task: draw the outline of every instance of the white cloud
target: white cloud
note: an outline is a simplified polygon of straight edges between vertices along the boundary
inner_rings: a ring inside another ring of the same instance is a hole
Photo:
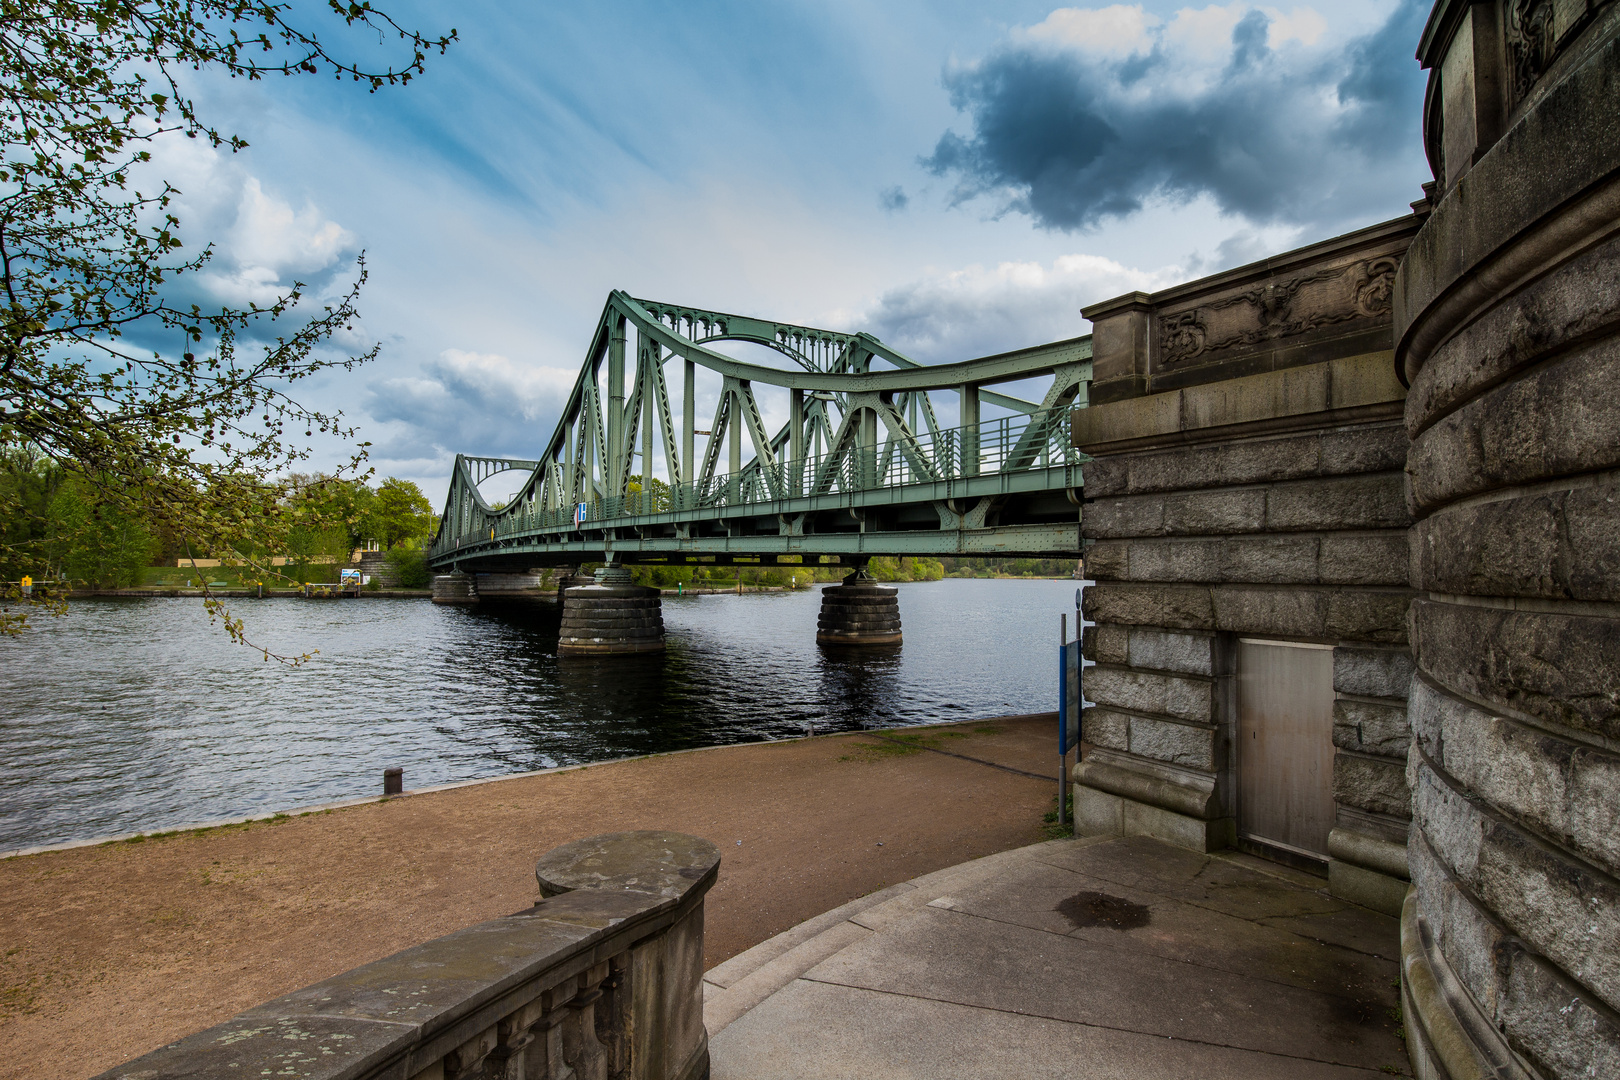
[[[1053,11],[1041,23],[1015,31],[1014,38],[1054,45],[1081,52],[1122,57],[1149,51],[1154,44],[1150,30],[1161,24],[1158,18],[1145,12],[1141,5],[1114,5],[1098,9],[1062,8]]]
[[[1128,267],[1113,260],[1087,253],[1060,256],[1049,263],[1008,261],[989,268],[977,264],[888,290],[863,313],[848,320],[849,325],[869,330],[890,345],[920,361],[934,363],[952,362],[1081,335],[1090,330],[1079,308],[1133,290],[1153,291],[1185,279],[1186,270],[1178,266],[1149,271]]]

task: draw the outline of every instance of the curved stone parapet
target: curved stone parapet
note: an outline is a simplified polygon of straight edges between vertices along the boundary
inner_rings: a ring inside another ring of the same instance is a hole
[[[97,1080],[194,1080],[201,1077],[291,1076],[307,1080],[392,1080],[427,1077],[625,1077],[637,1080],[704,1080],[709,1074],[708,1038],[703,1023],[703,897],[717,879],[720,851],[700,838],[665,831],[603,834],[560,847],[538,862],[543,900],[512,916],[477,924],[286,995],[102,1074]]]
[[[902,644],[902,637],[897,588],[880,584],[858,572],[849,576],[840,585],[824,587],[817,634],[817,644],[836,646],[890,646]]]
[[[1406,407],[1413,585],[1410,779],[1413,821],[1408,851],[1413,889],[1403,921],[1407,1022],[1418,1077],[1620,1076],[1620,692],[1620,203],[1620,4],[1444,3],[1436,5],[1420,58],[1435,72],[1427,136],[1440,190],[1433,213],[1412,244],[1395,284],[1396,361],[1411,388]]]
[[[594,584],[562,589],[563,609],[559,640],[559,656],[625,655],[657,653],[666,649],[659,590],[630,584],[628,572],[621,567],[611,565],[598,571]]]
[[[476,576],[460,571],[436,576],[432,580],[432,603],[439,604],[461,606],[476,605],[479,601]]]

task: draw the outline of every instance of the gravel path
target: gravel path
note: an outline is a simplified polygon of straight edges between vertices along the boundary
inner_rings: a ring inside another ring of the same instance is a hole
[[[0,1077],[88,1076],[283,993],[460,927],[520,909],[538,898],[531,868],[537,855],[568,840],[604,831],[664,827],[708,837],[723,849],[722,877],[707,899],[706,968],[810,917],[889,884],[1042,838],[1041,816],[1055,802],[1054,720],[1037,716],[905,731],[884,737],[849,735],[730,747],[602,764],[247,825],[0,860]]]

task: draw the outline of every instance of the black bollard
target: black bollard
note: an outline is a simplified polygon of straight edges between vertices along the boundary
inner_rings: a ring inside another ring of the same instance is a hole
[[[399,767],[393,767],[384,769],[384,795],[386,796],[402,794],[403,769]]]

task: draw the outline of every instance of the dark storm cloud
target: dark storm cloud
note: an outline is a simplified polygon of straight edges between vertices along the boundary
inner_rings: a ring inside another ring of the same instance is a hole
[[[1065,230],[1090,229],[1106,218],[1129,215],[1154,198],[1184,201],[1208,194],[1222,210],[1259,222],[1322,226],[1399,211],[1427,177],[1417,136],[1424,77],[1411,57],[1428,7],[1417,0],[1403,0],[1382,28],[1351,42],[1268,47],[1269,17],[1251,10],[1232,29],[1226,62],[1205,79],[1192,78],[1156,32],[1150,47],[1123,56],[1089,53],[1019,36],[982,61],[944,75],[953,105],[972,122],[969,135],[946,132],[925,164],[934,174],[955,178],[954,202],[989,195],[1005,209],[1029,214],[1043,227]]]

